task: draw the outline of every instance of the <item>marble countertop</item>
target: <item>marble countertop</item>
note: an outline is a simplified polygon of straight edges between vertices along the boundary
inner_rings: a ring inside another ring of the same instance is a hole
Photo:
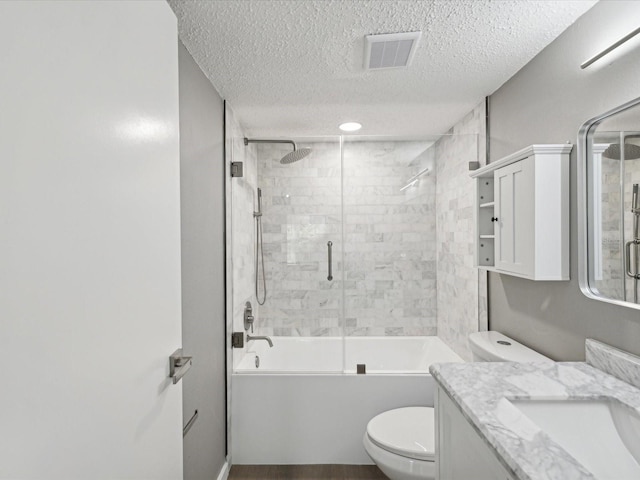
[[[555,480],[596,479],[593,475],[518,410],[509,400],[514,399],[532,399],[559,400],[564,399],[587,400],[613,398],[635,409],[640,413],[640,390],[630,384],[589,365],[581,362],[549,363],[487,363],[441,364],[432,365],[429,371],[459,407],[471,424],[496,452],[497,456],[516,478],[523,480]],[[585,435],[590,433],[585,426]]]

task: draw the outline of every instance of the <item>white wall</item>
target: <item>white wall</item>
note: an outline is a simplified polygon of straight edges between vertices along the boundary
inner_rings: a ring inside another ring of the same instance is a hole
[[[3,46],[0,86],[0,353],[4,359],[0,403],[0,478],[81,479],[145,478],[174,480],[182,478],[181,387],[172,385],[168,376],[168,357],[181,343],[180,241],[177,30],[175,16],[164,2],[5,2],[0,2],[0,42]]]

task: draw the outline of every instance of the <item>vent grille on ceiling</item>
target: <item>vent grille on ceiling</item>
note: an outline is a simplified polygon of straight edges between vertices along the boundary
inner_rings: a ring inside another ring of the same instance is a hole
[[[416,32],[397,33],[389,34],[365,35],[365,46],[364,69],[382,69],[407,67],[411,62],[421,35],[420,31]]]

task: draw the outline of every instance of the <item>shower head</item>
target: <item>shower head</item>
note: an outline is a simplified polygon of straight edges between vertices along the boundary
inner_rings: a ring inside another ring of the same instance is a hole
[[[290,164],[301,160],[307,156],[311,153],[311,148],[306,148],[296,149],[294,144],[294,151],[291,152],[285,155],[280,161],[281,164]]]
[[[634,160],[640,158],[640,146],[634,144],[626,143],[624,145],[624,156],[625,160]],[[602,154],[602,156],[613,160],[621,160],[621,151],[620,144],[615,143],[610,145]]]
[[[256,139],[252,139],[244,138],[244,142],[245,146],[251,143],[274,143],[283,144],[281,143],[291,144],[293,147],[293,151],[285,155],[280,161],[281,164],[290,164],[301,160],[310,154],[312,150],[309,148],[304,148],[298,149],[294,141],[290,140],[274,140]]]

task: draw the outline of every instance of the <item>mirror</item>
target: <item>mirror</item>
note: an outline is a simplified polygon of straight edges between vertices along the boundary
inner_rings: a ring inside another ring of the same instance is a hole
[[[581,127],[578,140],[579,190],[579,237],[580,283],[582,291],[591,298],[640,309],[640,97],[588,121]]]

